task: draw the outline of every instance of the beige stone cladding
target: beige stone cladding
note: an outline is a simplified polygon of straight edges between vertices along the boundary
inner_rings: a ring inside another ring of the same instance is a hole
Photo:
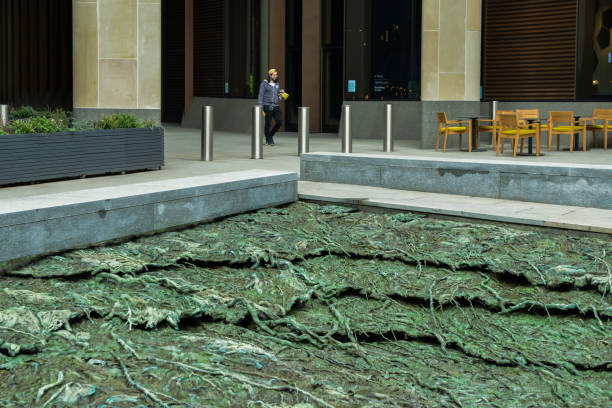
[[[482,13],[481,0],[422,0],[422,100],[451,100],[474,101],[480,100],[481,19]]]
[[[161,0],[73,0],[73,23],[74,108],[123,109],[161,109]]]

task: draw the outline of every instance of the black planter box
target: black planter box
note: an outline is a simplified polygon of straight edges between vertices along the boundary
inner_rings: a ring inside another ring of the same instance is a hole
[[[164,130],[160,127],[153,128],[120,129],[112,130],[92,130],[44,134],[0,135],[0,185],[84,176],[99,175],[118,172],[161,168],[164,164]]]

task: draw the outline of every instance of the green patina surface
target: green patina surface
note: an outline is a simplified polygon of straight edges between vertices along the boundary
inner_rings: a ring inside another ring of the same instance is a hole
[[[180,231],[160,234],[113,246],[76,250],[39,260],[0,278],[0,406],[13,407],[303,407],[612,407],[612,239],[435,219],[411,214],[372,214],[339,207],[298,203],[285,208],[263,210]]]

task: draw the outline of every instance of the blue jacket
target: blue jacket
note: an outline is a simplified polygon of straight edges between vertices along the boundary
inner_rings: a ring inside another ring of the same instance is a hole
[[[277,82],[269,82],[265,80],[261,82],[258,98],[258,104],[265,106],[279,106],[279,102],[280,86]]]

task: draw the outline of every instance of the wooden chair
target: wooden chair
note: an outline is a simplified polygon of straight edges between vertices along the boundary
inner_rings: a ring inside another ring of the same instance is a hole
[[[459,146],[461,149],[462,143],[462,136],[467,133],[468,137],[468,148],[470,152],[472,151],[471,138],[471,125],[470,120],[448,120],[445,112],[438,112],[437,115],[439,124],[436,145],[436,151],[439,151],[439,143],[441,134],[444,133],[444,140],[443,151],[446,152],[447,139],[448,135],[459,135]]]
[[[583,135],[583,151],[586,151],[586,126],[580,124],[586,123],[586,119],[575,120],[575,117],[572,111],[551,111],[549,114],[548,126],[549,124],[548,137],[548,151],[551,152],[552,140],[552,136],[556,134],[557,136],[557,150],[560,150],[560,134],[568,134],[570,137],[570,152],[573,152],[574,142],[574,134],[581,132]],[[577,126],[576,122],[580,123]]]
[[[531,129],[523,127],[519,122],[518,115],[517,113],[500,114],[500,122],[501,128],[499,132],[498,131],[499,139],[496,151],[496,156],[499,156],[500,150],[503,154],[504,139],[510,139],[513,147],[513,157],[516,157],[519,140],[523,141],[527,137],[536,137],[536,156],[539,156],[540,152],[540,136],[539,123],[534,123]]]
[[[477,131],[476,140],[478,140],[480,133],[492,133],[492,148],[496,150],[498,136],[497,132],[499,129],[499,115],[503,113],[513,113],[509,110],[498,110],[496,112],[495,119],[478,119],[477,122],[476,133]]]
[[[593,135],[593,147],[597,147],[597,132],[600,131],[603,133],[604,145],[604,149],[607,150],[608,129],[612,126],[612,109],[601,109],[595,108],[593,112],[593,116],[590,118],[584,118],[586,126],[587,131],[591,130]]]
[[[539,109],[523,109],[521,110],[517,109],[516,111],[519,119],[519,123],[522,127],[529,128],[529,123],[528,119],[538,120],[540,117]],[[548,130],[548,124],[543,124],[539,121],[539,126],[540,132]],[[524,143],[524,139],[521,140],[520,152],[523,152]],[[533,129],[533,123],[532,125]]]

